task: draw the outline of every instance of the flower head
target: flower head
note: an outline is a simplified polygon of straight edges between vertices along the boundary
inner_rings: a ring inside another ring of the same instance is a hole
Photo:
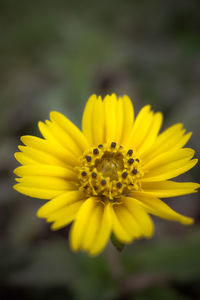
[[[38,211],[38,217],[43,218],[52,223],[51,228],[57,230],[73,222],[70,234],[70,245],[74,251],[81,249],[88,251],[91,255],[95,255],[102,251],[112,233],[121,243],[129,243],[136,239],[143,237],[152,237],[154,230],[154,226],[149,214],[188,225],[193,223],[193,219],[179,214],[174,211],[159,198],[178,196],[195,192],[200,184],[189,182],[176,182],[169,180],[189,170],[197,163],[197,159],[193,159],[194,151],[189,148],[184,148],[192,133],[185,134],[182,124],[176,124],[159,134],[163,118],[160,112],[154,113],[149,105],[142,108],[134,121],[134,112],[131,100],[126,96],[117,98],[115,94],[107,96],[103,99],[94,95],[89,98],[84,111],[82,122],[82,132],[62,114],[57,112],[50,112],[50,121],[39,122],[39,129],[43,137],[25,136],[20,137],[24,145],[19,147],[20,152],[15,153],[15,158],[23,165],[15,169],[17,184],[13,187],[19,192],[29,196],[49,200]]]

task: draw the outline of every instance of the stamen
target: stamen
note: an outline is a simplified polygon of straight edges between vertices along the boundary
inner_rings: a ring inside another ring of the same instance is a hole
[[[131,191],[136,190],[140,190],[141,188],[140,178],[144,175],[141,169],[141,165],[136,153],[132,149],[128,149],[114,142],[106,144],[100,144],[95,148],[88,149],[80,159],[81,167],[77,168],[79,174],[80,186],[80,190],[85,192],[89,197],[99,197],[102,201],[106,201],[108,199],[113,202],[119,201],[119,200],[122,195],[126,196],[130,194]]]
[[[129,175],[128,174],[127,172],[123,172],[122,174],[122,178],[126,179],[125,178]]]
[[[85,157],[87,161],[87,162],[91,162],[91,156],[85,156]]]
[[[99,155],[99,150],[96,148],[93,150],[93,154],[97,155],[98,153]]]
[[[111,143],[111,148],[115,148],[116,147],[116,143],[114,142]]]
[[[132,171],[132,174],[135,175],[136,175],[138,171],[137,170],[135,167]]]
[[[133,164],[134,160],[133,158],[130,158],[128,161],[129,164]]]
[[[92,174],[92,178],[96,178],[97,176],[98,175],[94,172],[92,172],[91,176]]]
[[[106,180],[101,180],[101,185],[104,186],[106,185]]]
[[[116,186],[117,184],[117,188],[119,188],[119,190],[122,186],[122,183],[121,182],[117,182]]]
[[[127,153],[130,157],[133,153],[133,150],[131,149],[129,149]]]

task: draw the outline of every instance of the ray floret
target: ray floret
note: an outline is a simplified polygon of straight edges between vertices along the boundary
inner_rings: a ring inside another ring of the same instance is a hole
[[[48,200],[37,212],[38,218],[45,218],[51,225],[51,230],[57,230],[72,223],[70,234],[70,246],[73,251],[83,250],[92,255],[97,255],[104,249],[112,234],[120,242],[129,244],[135,239],[152,237],[155,229],[150,214],[186,225],[193,224],[193,219],[182,215],[174,211],[160,198],[164,198],[184,195],[196,192],[200,186],[198,183],[173,181],[172,179],[189,170],[196,165],[197,161],[194,157],[194,150],[184,147],[192,134],[186,132],[182,124],[175,124],[160,133],[163,120],[162,112],[153,112],[150,105],[143,107],[135,118],[132,102],[127,95],[120,97],[113,94],[102,98],[93,94],[89,99],[84,110],[82,121],[82,130],[78,129],[71,121],[62,114],[53,110],[50,114],[50,120],[37,123],[42,137],[22,136],[20,141],[24,144],[19,147],[19,151],[15,153],[15,158],[21,165],[14,170],[17,183],[13,188],[17,191],[28,196]]]

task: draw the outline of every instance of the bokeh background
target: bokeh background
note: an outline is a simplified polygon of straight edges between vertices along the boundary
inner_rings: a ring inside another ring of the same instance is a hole
[[[176,210],[189,216],[193,216],[196,221],[192,227],[186,227],[155,218],[156,230],[154,239],[137,241],[119,253],[110,244],[105,252],[95,258],[90,258],[84,253],[74,254],[70,252],[68,244],[68,228],[52,233],[45,221],[36,218],[36,211],[44,201],[25,197],[11,189],[15,179],[11,171],[18,165],[12,155],[16,151],[20,135],[31,134],[38,135],[37,122],[48,118],[49,110],[57,110],[65,114],[80,127],[81,123],[81,115],[87,98],[93,93],[104,95],[108,93],[127,94],[131,97],[137,112],[144,104],[151,104],[154,110],[160,110],[164,113],[165,121],[164,128],[176,122],[183,122],[188,131],[193,131],[193,135],[188,145],[196,149],[198,157],[200,135],[199,130],[200,120],[200,91],[199,87],[200,71],[200,2],[196,0],[178,0],[160,1],[154,0],[128,1],[54,1],[0,0],[0,299],[7,300],[15,298],[35,300],[36,299],[87,299],[134,299],[139,300],[150,299],[200,299],[200,209],[199,196],[195,194],[179,197],[167,201]],[[198,181],[200,173],[198,166],[178,179],[187,181]]]

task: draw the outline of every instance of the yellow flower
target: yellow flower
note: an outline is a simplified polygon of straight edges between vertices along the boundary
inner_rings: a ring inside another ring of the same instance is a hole
[[[193,223],[193,219],[175,212],[159,198],[172,197],[196,192],[200,184],[189,182],[176,182],[168,180],[189,170],[197,163],[197,159],[193,159],[194,151],[189,148],[183,148],[191,136],[191,132],[186,134],[182,124],[176,124],[159,134],[163,118],[160,112],[154,113],[149,105],[142,108],[134,121],[134,112],[131,100],[126,95],[118,98],[114,94],[106,96],[103,100],[95,95],[90,96],[85,108],[82,121],[82,132],[62,114],[57,112],[50,112],[50,121],[39,122],[39,129],[43,138],[31,136],[22,136],[21,140],[25,146],[19,146],[20,152],[15,153],[15,158],[23,165],[15,169],[14,173],[19,177],[14,188],[21,193],[33,197],[50,200],[38,210],[38,217],[43,218],[52,223],[51,228],[57,230],[73,222],[70,234],[70,246],[75,251],[81,249],[88,251],[91,255],[95,255],[102,251],[112,233],[121,243],[129,243],[136,239],[143,237],[149,238],[153,235],[154,227],[149,214],[188,225]]]

